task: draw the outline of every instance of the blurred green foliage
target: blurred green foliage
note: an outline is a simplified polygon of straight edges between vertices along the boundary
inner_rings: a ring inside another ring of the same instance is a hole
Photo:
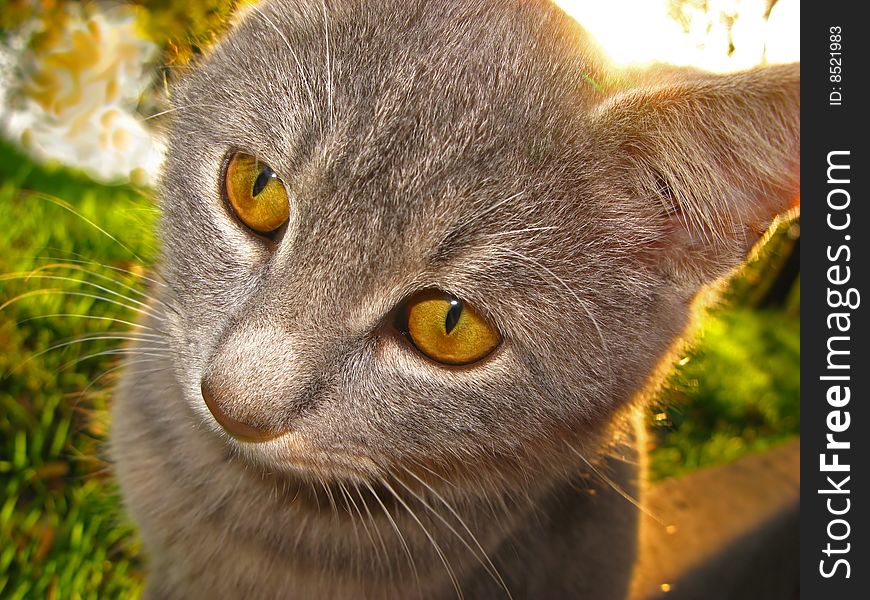
[[[706,465],[728,462],[750,451],[762,450],[799,433],[800,420],[799,409],[800,385],[799,378],[800,328],[798,319],[779,311],[734,308],[715,312],[700,325],[697,343],[669,378],[652,416],[655,445],[650,459],[650,474],[653,479],[682,474]]]
[[[702,466],[728,462],[748,452],[766,449],[792,436],[800,435],[800,281],[781,278],[788,262],[797,260],[796,239],[799,235],[799,220],[787,220],[782,222],[757,256],[731,279],[718,302],[706,310],[692,332],[692,343],[666,380],[657,401],[651,408],[652,449],[649,474],[653,480],[685,473]]]
[[[142,11],[143,25],[149,37],[165,50],[166,64],[183,64],[189,61],[192,56],[199,54],[212,43],[227,27],[230,16],[242,0],[199,0],[195,2],[187,2],[176,0],[135,0],[131,2],[148,10]]]

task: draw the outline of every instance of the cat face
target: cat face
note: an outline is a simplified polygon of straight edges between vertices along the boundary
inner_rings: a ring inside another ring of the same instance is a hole
[[[416,465],[457,478],[502,482],[529,470],[558,471],[576,448],[591,449],[612,416],[642,386],[654,364],[684,325],[688,303],[700,285],[732,268],[797,189],[799,84],[795,67],[720,78],[673,74],[666,86],[635,75],[633,88],[609,69],[581,28],[554,6],[541,2],[456,2],[441,12],[420,3],[267,3],[251,7],[222,42],[173,90],[171,138],[162,187],[162,272],[171,291],[169,318],[178,379],[194,416],[246,460],[308,479],[365,479]]]

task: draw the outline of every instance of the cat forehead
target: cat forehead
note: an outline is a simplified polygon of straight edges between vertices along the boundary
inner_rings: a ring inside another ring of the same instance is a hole
[[[312,121],[328,120],[340,113],[345,124],[354,116],[380,120],[399,119],[416,112],[422,127],[445,124],[460,115],[500,121],[532,122],[532,117],[556,113],[561,105],[571,104],[573,109],[600,99],[594,81],[601,76],[600,57],[584,30],[548,0],[494,2],[486,0],[444,2],[435,7],[425,2],[356,2],[266,2],[248,6],[233,28],[173,93],[172,104],[209,106],[219,112],[244,107],[248,121],[252,121],[250,108],[260,108],[260,117],[278,127],[301,113]]]
[[[522,163],[533,170],[560,159],[559,148],[582,139],[583,116],[588,104],[602,100],[592,81],[599,75],[597,56],[586,44],[586,33],[558,8],[546,1],[494,2],[441,2],[436,9],[424,2],[268,2],[250,6],[233,29],[173,95],[179,137],[191,132],[201,143],[254,153],[284,173],[299,173],[320,151],[319,177],[328,169],[346,187],[378,187],[405,195],[440,185],[453,187],[440,194],[443,199],[465,196],[484,182],[520,174]]]
[[[408,272],[425,265],[450,271],[462,254],[464,269],[479,265],[491,270],[510,257],[495,248],[536,247],[550,230],[552,213],[571,203],[570,218],[595,212],[591,199],[581,204],[571,200],[583,196],[583,169],[589,144],[582,133],[584,105],[600,99],[588,79],[597,63],[584,52],[584,31],[549,2],[441,2],[439,11],[424,3],[269,3],[254,5],[180,89],[172,146],[169,182],[181,190],[197,164],[203,177],[215,181],[219,176],[217,158],[237,150],[253,154],[267,162],[286,182],[294,203],[294,238],[299,256],[334,271],[333,263],[359,273]],[[585,228],[583,236],[605,235]]]

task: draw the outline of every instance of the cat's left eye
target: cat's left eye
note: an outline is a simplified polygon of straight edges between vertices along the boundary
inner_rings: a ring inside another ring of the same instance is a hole
[[[424,291],[409,300],[401,314],[402,328],[413,344],[419,351],[434,361],[449,365],[467,365],[485,358],[499,345],[501,338],[497,330],[469,304],[447,293],[435,291]]]
[[[248,154],[237,152],[231,156],[226,168],[224,186],[227,199],[234,213],[248,227],[258,233],[268,234],[278,229],[288,221],[290,208],[288,194],[283,183],[269,165]]]

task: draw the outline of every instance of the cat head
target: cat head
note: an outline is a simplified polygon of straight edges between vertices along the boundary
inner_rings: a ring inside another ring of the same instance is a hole
[[[193,416],[244,458],[295,477],[369,479],[405,469],[432,471],[452,480],[506,482],[530,470],[547,471],[574,461],[572,448],[593,448],[612,416],[642,387],[652,367],[685,325],[689,302],[701,286],[736,267],[776,214],[787,207],[799,188],[799,69],[794,65],[721,76],[662,69],[650,74],[622,73],[609,66],[582,28],[548,1],[458,1],[436,9],[420,1],[348,2],[266,2],[249,7],[224,39],[173,88],[171,133],[161,192],[162,273],[171,289],[169,318],[177,372]]]

